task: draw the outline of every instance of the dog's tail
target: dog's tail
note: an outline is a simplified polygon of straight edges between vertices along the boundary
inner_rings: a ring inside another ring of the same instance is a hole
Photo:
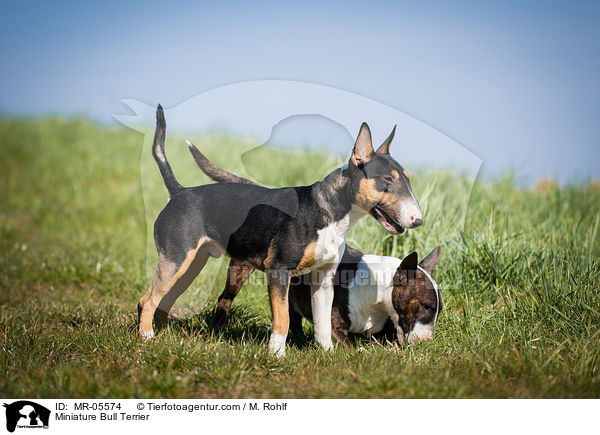
[[[194,145],[190,141],[186,141],[189,147],[191,153],[200,169],[214,181],[220,182],[250,184],[257,184],[257,183],[242,177],[237,176],[219,167],[212,162]]]
[[[153,156],[158,166],[170,196],[172,196],[184,188],[176,179],[170,166],[166,158],[165,149],[165,143],[166,125],[163,108],[159,103],[156,112],[156,127],[152,150]]]

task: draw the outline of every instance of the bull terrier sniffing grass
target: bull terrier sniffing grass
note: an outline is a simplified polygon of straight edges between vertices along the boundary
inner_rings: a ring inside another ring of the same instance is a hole
[[[373,149],[370,131],[366,123],[362,124],[348,164],[335,170],[321,181],[309,186],[270,189],[259,185],[243,183],[221,183],[185,188],[175,178],[164,152],[166,124],[160,104],[156,113],[157,121],[153,147],[153,153],[170,196],[170,200],[154,222],[154,237],[158,252],[158,264],[152,284],[138,303],[139,329],[142,336],[148,339],[154,335],[152,321],[157,308],[167,314],[178,296],[185,291],[209,259],[224,254],[243,267],[233,269],[243,271],[231,278],[242,282],[255,269],[265,271],[273,319],[268,349],[280,356],[285,355],[285,342],[289,327],[288,295],[290,279],[295,274],[311,273],[311,305],[316,341],[326,349],[332,348],[331,312],[333,303],[334,275],[344,251],[346,233],[358,219],[370,213],[390,234],[400,234],[407,228],[414,228],[422,224],[422,214],[404,170],[388,153],[394,130],[377,150]]]
[[[442,298],[432,273],[440,257],[441,247],[437,247],[419,264],[417,252],[413,252],[401,260],[390,256],[367,255],[347,245],[334,279],[334,296],[332,313],[333,339],[337,342],[347,343],[353,334],[372,335],[382,332],[387,321],[391,320],[397,340],[402,345],[431,339],[442,307]],[[289,293],[290,328],[295,337],[303,337],[302,318],[313,320],[310,296],[310,274],[291,278]],[[244,280],[235,277],[246,276],[248,269],[232,260],[225,289],[219,299],[215,322],[221,326],[225,321],[233,300],[238,293]],[[193,145],[190,149],[199,167],[214,181],[232,183],[254,183],[226,171],[212,163]]]
[[[337,342],[348,343],[352,334],[360,334],[368,336],[382,332],[388,319],[392,321],[399,345],[412,344],[431,339],[442,307],[442,299],[436,282],[432,276],[432,272],[439,259],[441,248],[437,247],[419,264],[417,252],[412,252],[402,260],[394,257],[371,255],[366,255],[346,245],[345,252],[336,273],[333,307],[332,312],[333,337]],[[312,314],[305,276],[290,285],[289,301],[290,305],[290,325],[292,333],[296,336],[303,336],[302,317],[312,321]]]

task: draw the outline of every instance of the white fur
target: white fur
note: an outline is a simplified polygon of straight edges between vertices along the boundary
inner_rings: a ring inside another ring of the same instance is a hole
[[[282,335],[272,331],[270,338],[269,345],[269,350],[274,353],[277,357],[281,357],[285,356],[285,352],[286,342],[287,335]]]
[[[321,276],[322,280],[319,286],[315,285],[311,285],[311,303],[313,318],[315,340],[328,351],[333,348],[331,332],[331,316],[334,293],[333,288],[333,281],[335,269],[328,271]]]
[[[388,316],[390,317],[398,331],[402,331],[398,324],[399,316],[392,304],[393,278],[397,268],[401,265],[401,260],[393,257],[370,255],[364,255],[359,263],[353,281],[348,285],[349,295],[349,314],[351,322],[350,331],[358,334],[362,333],[368,335],[381,331]],[[424,341],[432,338],[439,313],[439,290],[437,284],[430,274],[418,265],[418,269],[422,271],[431,282],[435,290],[437,300],[435,317],[433,323],[427,324],[416,322],[413,328],[408,334],[408,343],[412,344],[419,340]]]
[[[154,332],[155,331],[152,330],[148,331],[142,332],[142,337],[144,341],[148,341],[152,339],[154,336]]]
[[[333,348],[331,333],[331,316],[334,292],[333,283],[335,272],[344,252],[346,234],[355,222],[366,214],[356,206],[340,220],[333,223],[322,229],[317,231],[318,236],[315,249],[315,263],[311,269],[318,271],[311,280],[318,276],[320,283],[311,285],[311,303],[315,336],[315,340],[323,347],[328,350]],[[307,269],[301,272],[306,273]]]
[[[364,333],[368,335],[380,331],[385,323],[387,317],[391,317],[396,326],[398,322],[398,316],[392,304],[391,296],[393,288],[393,277],[402,260],[392,257],[369,255],[364,255],[358,265],[354,279],[349,285],[349,312],[351,323],[350,331],[354,333]]]
[[[317,238],[315,250],[315,264],[309,269],[327,269],[332,268],[336,269],[340,261],[344,251],[346,234],[355,223],[367,213],[355,205],[350,212],[341,219],[317,231]],[[306,273],[307,269],[303,269],[302,273]]]
[[[408,336],[408,344],[414,344],[420,341],[426,341],[432,338],[434,333],[435,325],[435,319],[434,323],[428,324],[424,324],[420,322],[416,322],[413,328],[410,332]]]
[[[418,203],[411,189],[409,189],[412,199],[405,199],[399,202],[399,208],[398,212],[399,220],[401,225],[406,228],[410,228],[412,224],[411,217],[413,216],[417,219],[422,219],[422,212]]]
[[[335,222],[317,231],[317,238],[315,250],[315,264],[320,268],[325,265],[338,264],[343,254],[346,233],[348,232],[350,225],[350,219],[349,214],[337,222]]]

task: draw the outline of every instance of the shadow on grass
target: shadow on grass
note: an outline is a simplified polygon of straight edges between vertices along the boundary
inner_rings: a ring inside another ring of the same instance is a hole
[[[262,318],[250,312],[247,307],[238,305],[232,308],[225,324],[214,327],[216,315],[216,307],[209,308],[198,313],[194,313],[183,317],[175,317],[170,315],[165,326],[160,331],[168,329],[176,333],[181,332],[187,336],[214,336],[231,343],[250,341],[267,343],[270,336],[270,325]],[[298,348],[306,348],[312,345],[311,334],[306,334],[301,337],[290,336],[289,345]]]
[[[225,323],[214,327],[216,316],[216,307],[208,308],[198,313],[192,313],[186,316],[169,316],[166,324],[159,331],[169,330],[175,333],[182,333],[186,336],[207,337],[213,336],[230,343],[240,343],[249,341],[267,344],[270,336],[270,325],[261,317],[251,313],[248,307],[241,305],[232,308]],[[391,321],[387,322],[385,328],[380,332],[368,338],[358,334],[350,334],[348,347],[357,347],[374,344],[382,346],[397,347],[397,337]],[[312,338],[314,331],[311,323],[304,320],[304,334],[300,336],[291,334],[288,337],[288,346],[300,349],[306,349],[316,345]]]

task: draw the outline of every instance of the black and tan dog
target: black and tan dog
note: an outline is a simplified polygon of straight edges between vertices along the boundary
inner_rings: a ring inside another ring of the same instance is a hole
[[[333,300],[333,279],[344,250],[346,234],[355,221],[370,213],[389,233],[398,234],[422,224],[422,215],[403,168],[390,156],[389,149],[394,133],[374,152],[367,123],[362,124],[348,164],[334,171],[321,181],[309,186],[271,189],[252,184],[222,183],[186,188],[177,183],[164,152],[166,125],[163,111],[159,104],[157,111],[157,124],[152,151],[171,198],[154,223],[154,237],[158,252],[158,265],[152,284],[138,304],[140,332],[146,339],[153,336],[152,319],[160,303],[166,314],[179,295],[185,291],[211,256],[216,257],[225,254],[242,265],[246,273],[239,273],[234,279],[242,281],[255,268],[266,272],[273,321],[269,348],[278,355],[285,354],[285,341],[289,326],[288,291],[291,275],[311,272],[311,303],[316,341],[327,349],[332,348],[331,325],[331,312]]]
[[[442,307],[442,298],[437,284],[432,275],[441,253],[441,246],[437,247],[419,263],[417,252],[412,252],[401,260],[394,257],[365,254],[347,245],[334,277],[334,296],[331,320],[333,340],[337,342],[349,342],[352,335],[381,335],[389,340],[397,339],[400,344],[410,344],[431,339]],[[290,329],[296,337],[303,337],[302,318],[313,320],[310,296],[310,273],[291,278],[289,292]],[[238,293],[244,280],[234,278],[248,271],[232,259],[228,273],[229,279],[218,303],[216,321],[220,326],[224,324],[233,299]],[[199,167],[214,181],[230,183],[254,183],[220,168],[210,161],[195,147],[191,145],[190,149]]]

